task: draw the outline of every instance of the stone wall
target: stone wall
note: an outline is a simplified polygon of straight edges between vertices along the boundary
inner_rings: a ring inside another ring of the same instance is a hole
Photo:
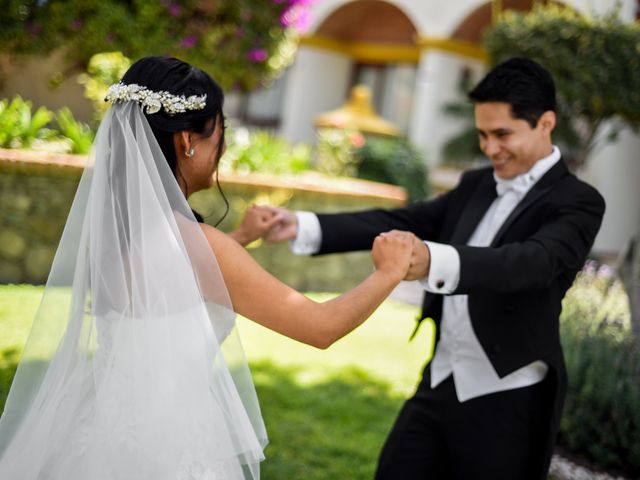
[[[85,157],[0,149],[0,283],[45,283],[85,162]],[[314,174],[288,178],[260,175],[225,176],[220,182],[231,206],[229,214],[219,227],[226,231],[232,230],[240,219],[245,208],[252,203],[267,203],[294,209],[304,209],[325,212],[355,210],[373,207],[391,208],[402,205],[406,198],[404,190],[398,187],[351,179],[330,179]],[[293,256],[286,245],[265,245],[257,243],[249,246],[249,251],[260,264],[277,277],[298,290],[341,291],[353,286],[373,270],[368,251],[309,258]],[[196,194],[190,200],[193,208],[203,215],[208,223],[215,224],[224,211],[224,205],[217,191],[213,188]]]

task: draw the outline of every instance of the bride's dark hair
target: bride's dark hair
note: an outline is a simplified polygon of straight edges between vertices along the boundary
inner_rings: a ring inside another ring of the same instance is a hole
[[[155,113],[145,115],[156,139],[174,175],[178,180],[180,176],[173,138],[175,132],[190,131],[206,137],[214,133],[216,124],[220,122],[222,129],[221,137],[218,145],[217,160],[219,160],[224,147],[224,121],[223,108],[224,96],[222,90],[212,77],[202,70],[176,58],[155,56],[149,56],[136,61],[126,72],[121,81],[125,84],[137,84],[156,92],[165,91],[178,96],[206,95],[205,107],[200,110],[188,110],[184,112],[170,115],[163,109]],[[221,189],[216,168],[216,183],[226,206],[225,213],[216,225],[227,215],[229,204]],[[194,211],[197,221],[202,222],[202,217]],[[208,122],[213,119],[212,125]]]

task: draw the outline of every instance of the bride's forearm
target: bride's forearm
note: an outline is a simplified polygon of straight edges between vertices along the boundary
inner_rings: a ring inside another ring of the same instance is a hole
[[[396,270],[394,266],[375,271],[354,289],[334,299],[321,303],[316,302],[285,285],[260,267],[243,248],[212,227],[202,226],[217,257],[235,311],[240,314],[268,328],[298,341],[320,348],[326,348],[365,321],[407,273],[403,269]]]
[[[322,349],[327,348],[335,342],[362,324],[377,308],[399,283],[401,278],[396,275],[375,271],[358,286],[340,296],[326,302],[317,305],[316,313],[308,318],[308,330],[309,338],[305,342]]]
[[[249,238],[247,236],[241,229],[237,229],[227,234],[230,237],[238,243],[243,246],[245,246],[253,241]]]

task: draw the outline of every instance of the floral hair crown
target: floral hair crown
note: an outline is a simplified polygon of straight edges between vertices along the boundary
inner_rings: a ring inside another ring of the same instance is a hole
[[[137,102],[147,114],[157,113],[162,108],[167,114],[172,115],[190,110],[201,110],[205,108],[207,95],[198,96],[194,95],[187,97],[183,95],[175,95],[165,91],[153,91],[143,86],[135,84],[125,84],[121,82],[110,86],[104,101],[110,101],[115,104],[116,103],[131,101]]]

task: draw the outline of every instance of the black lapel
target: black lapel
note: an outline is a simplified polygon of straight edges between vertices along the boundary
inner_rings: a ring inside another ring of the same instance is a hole
[[[569,171],[561,158],[529,191],[525,196],[518,204],[504,222],[492,240],[491,246],[497,245],[512,223],[531,205],[541,197],[551,190],[557,181]]]
[[[495,182],[492,175],[492,169],[487,169],[487,174],[483,175],[469,199],[457,223],[450,242],[452,244],[462,244],[466,243],[493,201],[497,196]]]

